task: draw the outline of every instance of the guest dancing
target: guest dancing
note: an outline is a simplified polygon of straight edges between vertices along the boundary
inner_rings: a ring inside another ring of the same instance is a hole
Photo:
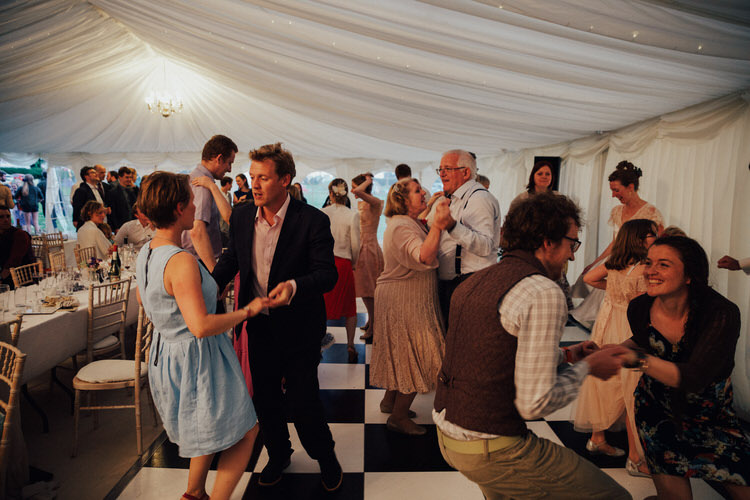
[[[103,204],[92,200],[86,203],[81,210],[81,217],[83,224],[79,229],[77,235],[77,240],[79,248],[91,247],[95,247],[96,251],[96,257],[102,260],[107,259],[112,248],[112,243],[97,225],[103,224],[107,211]]]
[[[658,229],[655,222],[645,219],[636,219],[626,222],[618,233],[607,261],[591,270],[583,279],[586,283],[596,288],[607,290],[592,331],[591,340],[598,345],[619,344],[632,336],[627,320],[627,308],[630,300],[646,291],[646,282],[643,274],[644,266],[641,262],[646,258],[648,248],[656,238]],[[628,456],[625,467],[632,476],[648,477],[648,469],[642,457],[642,450],[634,426],[633,393],[640,377],[640,373],[628,370],[621,370],[620,374],[605,381],[590,376],[585,379],[581,388],[574,423],[576,430],[593,432],[585,447],[591,454],[602,454],[616,457],[625,455],[624,451],[608,444],[604,432],[618,422],[624,411],[627,415],[626,426],[628,441]]]
[[[638,194],[639,180],[642,175],[642,170],[628,161],[621,161],[613,172],[608,177],[612,197],[617,198],[621,204],[612,208],[608,222],[614,228],[613,240],[593,262],[584,268],[582,276],[610,255],[613,243],[622,224],[632,219],[648,219],[653,221],[657,224],[660,234],[663,229],[664,219],[659,210],[653,205],[640,198]],[[585,299],[571,314],[577,321],[584,325],[590,325],[595,319],[604,296],[603,292],[593,290]]]
[[[439,202],[433,224],[429,230],[417,217],[426,207],[425,193],[416,179],[406,178],[395,183],[389,190],[385,211],[388,221],[383,243],[385,267],[377,282],[375,293],[375,313],[374,336],[370,376],[371,385],[387,389],[379,408],[384,413],[391,413],[387,421],[387,429],[409,435],[423,435],[427,430],[410,419],[417,415],[408,410],[417,393],[426,393],[434,390],[444,354],[444,333],[437,292],[437,257],[440,235],[451,219],[448,199]]]
[[[696,240],[679,236],[658,238],[649,250],[645,265],[647,293],[631,301],[627,314],[633,336],[621,345],[632,349],[626,360],[643,373],[635,394],[635,419],[659,499],[691,499],[692,495],[689,478],[720,482],[733,498],[750,498],[750,444],[732,407],[733,394],[730,376],[734,366],[735,350],[740,331],[740,313],[738,307],[708,286],[708,258]]]
[[[383,201],[372,195],[373,177],[371,173],[359,175],[352,179],[352,194],[359,199],[358,205],[361,243],[358,262],[354,272],[356,296],[361,298],[367,310],[368,320],[364,334],[360,338],[364,340],[372,338],[374,321],[374,300],[376,281],[378,277],[383,271],[384,263],[382,251],[377,240],[378,225],[383,208]]]
[[[237,324],[257,314],[271,303],[268,298],[256,298],[245,307],[231,313],[215,314],[218,286],[208,271],[193,255],[181,249],[181,233],[193,227],[195,208],[188,176],[159,171],[144,179],[138,205],[156,228],[154,238],[140,251],[137,262],[138,299],[154,326],[154,340],[148,370],[151,391],[169,439],[178,445],[180,457],[191,457],[187,491],[182,498],[186,500],[209,499],[205,489],[206,476],[215,453],[221,451],[216,478],[211,496],[215,500],[229,498],[247,466],[258,430],[256,414],[227,331]]]
[[[337,178],[330,182],[328,187],[330,204],[321,210],[330,218],[331,232],[334,239],[334,255],[338,278],[334,289],[324,294],[327,320],[337,320],[345,316],[345,327],[347,338],[348,361],[352,363],[357,361],[358,354],[354,346],[354,336],[356,325],[355,283],[352,267],[358,265],[359,249],[360,245],[359,226],[356,213],[344,204],[348,198],[348,186],[343,179]]]

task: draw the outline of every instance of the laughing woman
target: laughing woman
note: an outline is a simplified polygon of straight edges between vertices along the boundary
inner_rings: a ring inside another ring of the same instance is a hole
[[[635,392],[635,419],[659,499],[691,499],[692,495],[689,478],[720,482],[733,498],[750,498],[750,444],[740,425],[732,406],[733,395],[730,377],[734,366],[735,351],[740,329],[740,315],[738,307],[708,286],[708,262],[705,252],[695,240],[679,236],[658,238],[649,250],[644,273],[647,281],[647,293],[630,302],[628,317],[633,336],[621,345],[631,349],[627,364],[644,373]]]

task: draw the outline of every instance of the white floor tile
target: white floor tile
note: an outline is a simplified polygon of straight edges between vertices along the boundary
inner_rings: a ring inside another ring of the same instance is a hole
[[[365,395],[365,423],[386,423],[387,419],[389,415],[381,412],[379,406],[386,390],[378,389],[367,389]],[[432,414],[435,392],[424,394],[418,394],[410,408],[418,415],[414,420],[418,424],[425,425],[433,424]]]
[[[335,451],[344,472],[364,472],[364,424],[328,424],[336,444]],[[288,424],[291,444],[294,451],[291,458],[291,465],[285,472],[306,473],[320,473],[319,463],[308,456],[301,444],[293,424]],[[268,460],[267,449],[264,447],[258,459],[254,471],[259,472],[264,468]]]
[[[576,400],[564,407],[553,412],[545,417],[544,416],[545,420],[550,421],[572,421],[574,416],[575,404]]]
[[[559,438],[551,428],[545,421],[533,421],[531,422],[526,422],[528,428],[535,433],[538,437],[548,439],[548,440],[561,446],[565,446]]]
[[[484,498],[478,487],[458,472],[414,472],[410,473],[366,473],[364,481],[364,499],[369,500],[388,500],[399,499],[422,500],[480,500]]]
[[[318,374],[320,389],[364,389],[365,385],[365,364],[348,364],[326,363],[321,363],[318,370]]]
[[[179,498],[186,491],[188,476],[188,469],[159,468],[143,467],[118,498],[124,500],[136,499],[141,500],[161,500],[167,498]],[[231,497],[232,500],[241,500],[252,473],[246,472],[242,476]],[[216,475],[216,471],[209,471],[206,483],[206,488],[210,495]]]
[[[579,342],[587,340],[590,340],[590,333],[583,329],[577,326],[567,326],[564,330],[561,340],[563,342]]]

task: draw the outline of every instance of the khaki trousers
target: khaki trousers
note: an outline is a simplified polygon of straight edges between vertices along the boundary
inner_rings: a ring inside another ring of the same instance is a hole
[[[441,452],[447,463],[477,484],[488,500],[513,499],[535,499],[539,498],[560,499],[598,499],[605,500],[632,499],[631,495],[608,475],[573,451],[538,437],[530,431],[521,441],[508,447],[494,452],[471,454],[459,453],[445,448],[440,430],[438,428],[438,439]]]

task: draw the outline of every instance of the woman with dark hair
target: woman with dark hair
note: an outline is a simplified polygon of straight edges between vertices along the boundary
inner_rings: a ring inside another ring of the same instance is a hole
[[[530,174],[528,183],[525,190],[513,199],[509,207],[509,211],[513,209],[517,204],[533,195],[548,192],[552,192],[551,187],[554,182],[552,167],[551,163],[545,160],[538,160],[534,165]]]
[[[241,173],[236,176],[235,180],[238,186],[238,190],[233,193],[233,205],[244,202],[252,202],[253,200],[251,189],[248,183],[247,178],[244,174]]]
[[[23,184],[17,189],[16,193],[18,208],[22,218],[22,229],[31,234],[34,228],[34,234],[40,234],[40,229],[38,221],[38,210],[39,202],[43,200],[44,195],[34,183],[34,177],[30,174],[26,174],[23,179]]]
[[[657,225],[660,234],[663,229],[664,219],[659,210],[653,205],[640,198],[638,194],[639,180],[642,175],[642,170],[628,161],[621,161],[613,172],[608,176],[609,186],[613,196],[621,203],[612,209],[608,223],[614,228],[614,236],[612,242],[584,271],[586,272],[600,261],[609,256],[614,240],[622,224],[631,219],[648,219],[654,221]]]
[[[355,289],[357,297],[361,297],[368,313],[368,320],[364,329],[366,333],[359,338],[366,340],[372,338],[374,321],[374,300],[376,281],[384,266],[383,254],[377,239],[378,226],[383,207],[383,201],[372,195],[373,174],[369,173],[359,175],[352,179],[352,194],[359,199],[358,205],[361,243],[358,263],[354,273],[355,281]]]
[[[106,216],[106,208],[100,203],[91,199],[85,204],[81,210],[81,218],[84,222],[77,232],[77,240],[78,246],[82,248],[89,247],[95,247],[97,258],[102,260],[107,259],[112,248],[112,243],[106,236],[98,226],[103,223]]]
[[[626,222],[618,233],[609,259],[586,274],[583,281],[596,288],[606,290],[590,339],[600,346],[608,344],[619,344],[632,336],[627,320],[626,310],[631,299],[644,293],[646,288],[642,262],[646,257],[648,248],[656,238],[657,226],[652,220],[636,219]],[[591,377],[586,377],[581,387],[574,422],[575,429],[580,432],[593,432],[586,446],[589,453],[616,456],[624,455],[623,450],[613,447],[606,442],[604,431],[619,423],[622,415],[626,412],[626,426],[629,451],[625,469],[633,476],[648,476],[648,470],[643,460],[641,448],[633,423],[633,393],[641,374],[623,369],[620,374],[605,381]]]
[[[181,248],[181,233],[193,227],[195,207],[188,176],[160,171],[149,175],[143,180],[138,205],[156,229],[153,239],[141,249],[137,261],[138,299],[154,326],[154,338],[148,370],[151,392],[169,439],[179,446],[179,456],[191,458],[187,490],[182,498],[186,500],[205,500],[209,498],[205,490],[206,476],[215,454],[221,451],[211,499],[229,499],[248,463],[258,431],[256,415],[231,340],[225,333],[235,325],[257,314],[270,304],[267,298],[256,298],[243,308],[224,314],[215,314],[218,286],[205,266]]]
[[[299,196],[298,200],[307,203],[307,201],[304,195],[304,191],[302,185],[298,182],[292,184],[296,191],[298,191]]]
[[[381,413],[390,413],[386,429],[409,435],[423,435],[427,430],[410,419],[416,415],[409,410],[417,392],[426,393],[435,389],[445,350],[444,331],[437,294],[437,258],[440,236],[451,218],[447,200],[440,200],[432,226],[428,229],[418,216],[426,208],[425,193],[416,179],[405,178],[392,185],[389,191],[385,211],[388,220],[383,242],[385,269],[378,279],[375,291],[375,314],[374,335],[370,375],[370,384],[387,390],[380,404]]]
[[[646,294],[631,300],[627,313],[633,336],[622,344],[632,350],[627,355],[627,366],[639,369],[643,374],[635,393],[635,419],[639,434],[644,443],[646,458],[659,498],[692,499],[689,477],[720,482],[733,498],[750,498],[750,444],[732,407],[733,394],[730,376],[734,366],[735,349],[740,330],[740,313],[738,307],[708,286],[708,260],[704,251],[696,241],[681,235],[658,238],[649,250],[644,273],[647,283]]]
[[[338,278],[334,289],[324,294],[327,316],[327,320],[338,320],[344,316],[347,341],[348,361],[352,363],[357,361],[358,354],[354,346],[354,335],[356,327],[356,310],[355,287],[353,268],[358,262],[360,244],[358,215],[344,205],[348,197],[348,186],[343,179],[337,178],[330,182],[328,187],[331,204],[321,210],[330,218],[331,232],[334,239],[334,246],[333,251]]]

